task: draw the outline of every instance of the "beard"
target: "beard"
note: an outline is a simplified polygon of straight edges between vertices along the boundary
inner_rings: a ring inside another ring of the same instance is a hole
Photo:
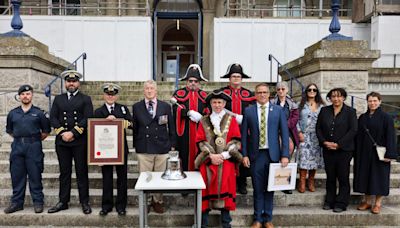
[[[73,87],[68,87],[67,90],[69,93],[73,93],[77,91],[77,88]]]
[[[29,99],[23,99],[21,100],[22,104],[27,105],[31,103],[31,100]]]

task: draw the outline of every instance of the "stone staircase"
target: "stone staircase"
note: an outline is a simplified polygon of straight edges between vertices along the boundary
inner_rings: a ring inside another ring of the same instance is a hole
[[[369,212],[356,211],[356,205],[361,201],[361,196],[356,193],[351,193],[351,204],[346,212],[338,214],[321,209],[325,193],[324,188],[326,176],[322,169],[317,172],[316,181],[317,191],[313,193],[309,192],[301,194],[296,191],[291,195],[286,195],[281,192],[276,192],[274,199],[274,224],[279,227],[400,227],[400,163],[394,162],[392,167],[390,195],[384,199],[381,215],[374,215]],[[25,210],[7,215],[0,209],[0,227],[22,226],[43,227],[139,227],[138,194],[134,189],[138,176],[138,165],[135,151],[132,147],[132,137],[128,136],[128,143],[130,150],[128,158],[128,202],[127,215],[123,217],[118,216],[114,211],[104,218],[98,215],[101,205],[102,185],[100,168],[96,166],[89,166],[90,202],[94,212],[89,215],[84,215],[80,208],[75,174],[73,174],[70,209],[54,214],[34,214],[28,187],[26,193]],[[149,227],[190,227],[193,223],[194,201],[193,194],[185,197],[178,194],[165,194],[164,198],[167,208],[166,213],[160,215],[150,211],[149,218]],[[58,162],[54,147],[54,136],[49,136],[43,143],[45,158],[45,165],[43,177],[46,210],[58,201],[58,190],[59,186]],[[9,172],[9,158],[11,138],[3,137],[0,148],[0,208],[4,209],[8,205],[12,193],[11,180]],[[249,227],[252,221],[253,205],[252,189],[250,178],[248,178],[248,187],[249,193],[245,195],[237,194],[237,210],[232,213],[234,227]],[[142,89],[143,83],[120,83],[123,87],[120,101],[129,107],[142,98]],[[100,88],[101,82],[88,82],[83,85],[82,90],[93,97],[95,107],[102,105],[101,96],[102,92]],[[174,91],[174,84],[166,82],[158,86],[160,99],[168,101]],[[209,224],[213,227],[219,227],[219,217],[217,211],[212,211]],[[205,89],[208,91],[225,85],[225,83],[209,83]],[[253,88],[255,83],[251,83],[247,88]]]

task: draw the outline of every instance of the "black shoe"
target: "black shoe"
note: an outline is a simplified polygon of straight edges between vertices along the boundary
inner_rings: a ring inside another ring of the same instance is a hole
[[[333,208],[327,203],[325,203],[323,207],[323,210],[330,210]]]
[[[293,193],[292,190],[282,190],[283,193],[288,194],[292,194]]]
[[[346,209],[346,208],[335,207],[333,210],[333,212],[337,213],[341,213],[347,210]]]
[[[67,203],[58,202],[56,205],[48,210],[48,213],[54,213],[58,212],[62,210],[65,210],[69,208]]]
[[[246,195],[248,193],[246,187],[247,186],[238,186],[237,192],[241,194]]]
[[[102,209],[99,213],[100,216],[106,216],[111,210]]]
[[[82,203],[81,207],[82,205],[82,210],[84,214],[91,214],[92,212],[90,205],[87,203]]]
[[[23,206],[19,206],[16,204],[12,204],[9,206],[5,209],[4,208],[4,213],[7,214],[13,213],[17,211],[23,210]]]
[[[125,216],[126,214],[126,210],[122,209],[117,211],[119,216]]]
[[[41,205],[34,205],[34,212],[37,213],[42,213],[44,209],[43,206],[44,205],[39,204]]]

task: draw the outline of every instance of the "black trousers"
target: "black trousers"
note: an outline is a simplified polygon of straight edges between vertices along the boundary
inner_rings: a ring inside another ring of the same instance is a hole
[[[68,203],[70,200],[71,180],[72,168],[72,160],[74,160],[75,170],[77,180],[79,195],[80,204],[89,203],[89,191],[88,176],[87,155],[86,144],[80,144],[82,145],[70,146],[64,146],[56,145],[56,151],[59,163],[60,169],[60,179],[59,177],[60,185],[59,194],[60,202],[64,203]]]
[[[124,165],[108,165],[102,166],[103,184],[102,207],[103,210],[111,211],[114,205],[113,194],[113,170],[115,166],[117,176],[117,196],[116,200],[115,205],[117,211],[126,209],[127,201],[127,156],[125,153],[125,161]]]
[[[239,167],[239,176],[237,178],[237,185],[239,188],[242,187],[246,187],[247,185],[247,177],[251,176],[251,173],[250,168],[245,167],[241,164]]]
[[[350,184],[349,180],[350,166],[350,162],[352,157],[352,153],[347,151],[339,150],[328,150],[324,149],[323,154],[327,178],[326,183],[326,196],[325,203],[329,204],[332,207],[338,207],[344,209],[348,207],[350,196]],[[337,194],[337,188],[336,184],[338,180],[339,186],[339,191]]]

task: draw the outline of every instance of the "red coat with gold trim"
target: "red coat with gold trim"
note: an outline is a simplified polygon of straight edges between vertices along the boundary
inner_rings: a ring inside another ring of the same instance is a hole
[[[222,149],[218,149],[216,145],[215,140],[217,137],[213,131],[214,129],[210,121],[210,117],[208,116],[203,117],[199,125],[197,132],[196,140],[199,150],[198,156],[196,158],[195,165],[200,171],[207,188],[202,191],[202,211],[209,209],[217,209],[236,210],[236,184],[237,164],[242,161],[242,156],[239,150],[241,145],[240,140],[240,130],[235,118],[227,114],[225,114],[221,122],[221,129],[225,126],[229,127],[227,133],[222,135],[226,142]],[[222,151],[228,151],[231,157],[219,165],[212,164],[209,155],[211,153],[218,154]]]

